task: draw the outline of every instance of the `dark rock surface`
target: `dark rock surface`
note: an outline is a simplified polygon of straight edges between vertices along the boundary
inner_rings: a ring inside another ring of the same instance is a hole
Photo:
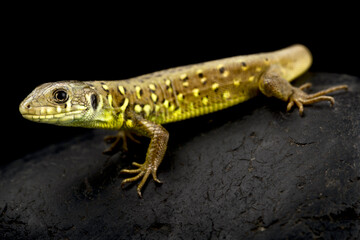
[[[226,110],[206,116],[182,122],[165,125],[170,133],[169,147],[157,176],[165,183],[159,186],[151,180],[145,186],[142,200],[137,197],[135,184],[121,190],[120,184],[125,176],[118,174],[120,169],[130,166],[132,161],[143,162],[148,142],[145,138],[142,144],[130,143],[128,153],[120,152],[110,157],[101,153],[107,147],[102,138],[110,132],[99,130],[93,130],[68,142],[51,146],[5,165],[0,170],[0,239],[248,239],[356,239],[360,233],[360,79],[349,75],[323,74],[308,74],[295,82],[297,86],[306,81],[313,82],[312,92],[338,84],[349,84],[349,92],[333,92],[336,102],[333,108],[323,102],[305,108],[305,117],[299,117],[297,110],[285,113],[286,104],[274,99],[268,99],[262,96]]]

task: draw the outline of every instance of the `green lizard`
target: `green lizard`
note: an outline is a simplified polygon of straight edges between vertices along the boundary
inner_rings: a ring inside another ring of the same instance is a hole
[[[141,180],[137,187],[138,194],[141,198],[141,190],[150,174],[156,182],[161,182],[157,177],[157,171],[166,151],[169,134],[161,124],[183,120],[217,111],[245,101],[261,93],[269,97],[275,97],[288,103],[286,110],[290,110],[295,104],[299,109],[299,114],[303,115],[303,105],[310,104],[321,101],[329,101],[333,106],[335,98],[324,95],[340,89],[347,89],[346,85],[337,86],[312,94],[307,94],[302,90],[311,86],[307,83],[297,88],[288,83],[305,72],[310,66],[312,62],[312,55],[304,45],[294,45],[287,48],[274,52],[235,57],[169,69],[121,81],[65,81],[46,83],[39,86],[21,103],[19,108],[23,117],[32,121],[67,126],[111,129],[135,133],[151,139],[146,156],[146,161],[142,164],[134,162],[135,169],[124,169],[120,172],[136,175],[123,180],[122,184]],[[118,134],[116,143],[125,135]]]

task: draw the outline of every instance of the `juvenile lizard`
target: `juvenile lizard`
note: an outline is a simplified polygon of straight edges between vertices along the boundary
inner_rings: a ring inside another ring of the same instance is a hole
[[[307,83],[297,88],[288,83],[305,72],[310,66],[312,62],[312,55],[304,45],[294,45],[287,48],[273,52],[228,58],[164,70],[130,79],[119,81],[62,81],[42,84],[35,89],[20,105],[19,109],[23,117],[32,121],[59,125],[92,128],[99,128],[130,131],[151,138],[144,164],[133,162],[134,169],[124,169],[120,172],[136,175],[122,181],[122,184],[141,180],[137,187],[138,194],[141,198],[141,190],[150,174],[156,182],[161,182],[157,177],[157,171],[166,151],[169,134],[162,124],[183,120],[217,111],[245,101],[261,93],[269,97],[274,97],[287,102],[288,112],[295,104],[299,109],[299,114],[303,115],[303,105],[310,104],[321,101],[329,101],[333,106],[334,98],[324,94],[343,89],[347,89],[347,85],[340,85],[312,94],[307,94],[302,90],[311,86]],[[117,141],[121,138],[119,133]]]

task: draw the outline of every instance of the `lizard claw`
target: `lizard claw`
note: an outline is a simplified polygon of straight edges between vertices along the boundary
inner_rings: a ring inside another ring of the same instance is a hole
[[[290,96],[288,105],[287,106],[287,111],[290,111],[294,104],[299,108],[299,113],[301,117],[303,115],[304,105],[307,105],[322,101],[329,101],[331,106],[333,106],[335,102],[334,98],[330,96],[324,96],[325,94],[336,91],[342,89],[346,89],[349,87],[346,85],[342,85],[333,87],[313,94],[307,94],[302,90],[311,86],[311,84],[305,84],[297,88],[293,87],[293,94]]]
[[[139,180],[142,176],[142,179],[138,185],[137,188],[137,192],[140,198],[142,197],[141,190],[144,185],[146,182],[150,174],[152,174],[154,181],[158,182],[159,183],[163,183],[157,178],[156,174],[157,170],[153,165],[149,164],[146,162],[142,164],[137,163],[133,161],[132,165],[138,168],[134,169],[123,169],[119,172],[121,173],[132,174],[137,174],[136,176],[124,179],[121,184],[122,188],[127,183],[133,182]]]

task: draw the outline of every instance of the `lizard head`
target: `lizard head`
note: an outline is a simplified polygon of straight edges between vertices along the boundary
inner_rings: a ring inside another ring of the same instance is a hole
[[[22,102],[19,107],[19,110],[23,117],[32,121],[67,126],[96,127],[102,124],[108,124],[112,122],[113,116],[102,109],[104,99],[99,94],[97,90],[84,82],[76,81],[60,81],[58,82],[46,83],[39,86],[32,91]]]

